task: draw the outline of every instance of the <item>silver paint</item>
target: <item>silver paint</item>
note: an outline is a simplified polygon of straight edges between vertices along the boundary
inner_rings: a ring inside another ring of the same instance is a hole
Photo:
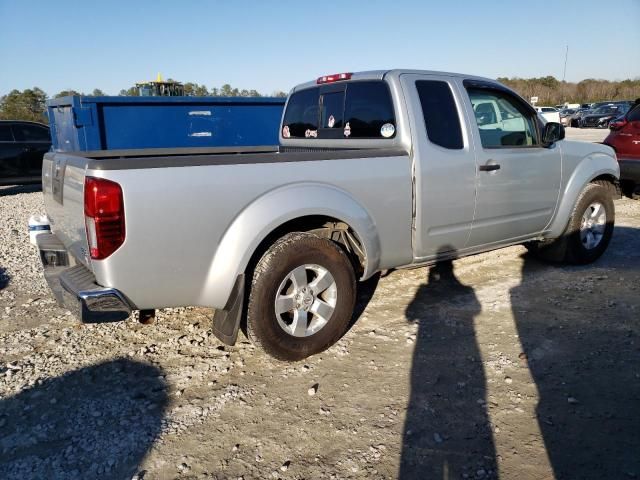
[[[586,184],[601,175],[620,176],[614,153],[608,146],[562,140],[550,148],[503,149],[498,152],[482,150],[474,117],[462,80],[480,78],[450,73],[407,70],[354,73],[354,79],[377,78],[388,81],[396,115],[396,134],[393,139],[365,140],[280,139],[283,146],[346,147],[403,147],[410,155],[319,161],[115,170],[107,171],[68,167],[64,182],[64,207],[51,197],[51,161],[57,154],[46,154],[43,166],[43,182],[47,212],[52,220],[52,228],[74,256],[91,267],[100,286],[117,288],[140,309],[193,305],[224,308],[238,274],[243,273],[260,243],[274,230],[290,220],[311,215],[329,216],[350,225],[360,240],[367,255],[363,280],[380,270],[429,263],[444,252],[452,257],[472,254],[536,238],[561,236],[577,198]],[[83,207],[83,180],[85,174],[117,181],[123,188],[126,224],[126,242],[106,260],[88,262],[82,253],[87,251]],[[427,138],[414,82],[418,78],[445,80],[451,86],[462,122],[464,149],[455,152],[432,145]],[[500,171],[479,173],[477,167],[491,160],[502,164]],[[305,88],[316,83],[312,82],[295,88]]]

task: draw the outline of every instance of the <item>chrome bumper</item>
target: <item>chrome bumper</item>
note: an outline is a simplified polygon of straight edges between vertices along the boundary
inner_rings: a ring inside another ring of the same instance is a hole
[[[92,273],[83,264],[70,265],[69,257],[64,246],[54,234],[40,234],[36,239],[44,269],[45,278],[59,305],[69,310],[83,323],[96,323],[120,321],[129,317],[133,309],[131,304],[121,292],[115,289],[98,285]]]

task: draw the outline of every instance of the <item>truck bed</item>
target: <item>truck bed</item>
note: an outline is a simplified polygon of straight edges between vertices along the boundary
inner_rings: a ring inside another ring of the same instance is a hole
[[[213,263],[223,261],[218,251],[224,237],[238,253],[253,251],[262,233],[237,239],[252,243],[243,248],[227,234],[234,229],[256,228],[265,235],[278,225],[292,219],[284,205],[295,205],[302,216],[308,204],[320,205],[312,214],[335,218],[353,225],[376,224],[379,236],[370,264],[373,270],[411,262],[411,215],[412,209],[411,158],[405,150],[397,148],[352,149],[263,147],[225,147],[194,149],[155,149],[61,153],[51,152],[45,155],[43,166],[43,191],[52,231],[76,261],[86,266],[95,276],[97,285],[118,288],[138,308],[197,305],[223,308],[234,278]],[[84,221],[84,184],[86,176],[101,177],[118,183],[123,191],[126,231],[125,243],[105,260],[90,260]],[[361,210],[351,209],[355,198]]]

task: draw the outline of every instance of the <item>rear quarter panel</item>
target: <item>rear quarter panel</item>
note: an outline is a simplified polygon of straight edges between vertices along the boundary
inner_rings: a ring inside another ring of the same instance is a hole
[[[152,308],[195,305],[223,308],[238,271],[227,264],[226,271],[211,272],[219,245],[231,226],[242,213],[270,197],[270,192],[289,188],[296,193],[264,209],[264,215],[272,219],[327,213],[321,197],[315,197],[316,209],[309,208],[304,195],[311,195],[312,188],[291,188],[306,185],[320,188],[330,196],[333,188],[360,205],[372,220],[380,245],[378,269],[411,262],[411,217],[412,209],[411,160],[409,156],[390,157],[274,163],[101,171],[87,171],[91,175],[107,178],[119,183],[123,189],[127,233],[125,243],[108,259],[91,263],[99,284],[120,289],[139,308]],[[250,238],[253,246],[271,231],[273,221],[235,224],[233,232],[241,238]],[[357,232],[360,236],[372,232]],[[226,264],[218,258],[217,264]],[[346,205],[343,213],[348,216]]]

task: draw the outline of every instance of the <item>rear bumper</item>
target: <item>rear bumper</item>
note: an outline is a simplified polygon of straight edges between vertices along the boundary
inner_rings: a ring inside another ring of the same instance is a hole
[[[36,239],[44,269],[45,278],[59,305],[67,309],[83,323],[94,323],[111,322],[124,320],[130,316],[133,306],[121,292],[115,289],[98,285],[93,275],[84,265],[78,264],[72,266],[65,248],[54,234],[40,234]]]
[[[627,180],[633,181],[635,183],[640,184],[640,159],[636,160],[626,159],[618,159],[620,167],[620,178],[622,181]]]

